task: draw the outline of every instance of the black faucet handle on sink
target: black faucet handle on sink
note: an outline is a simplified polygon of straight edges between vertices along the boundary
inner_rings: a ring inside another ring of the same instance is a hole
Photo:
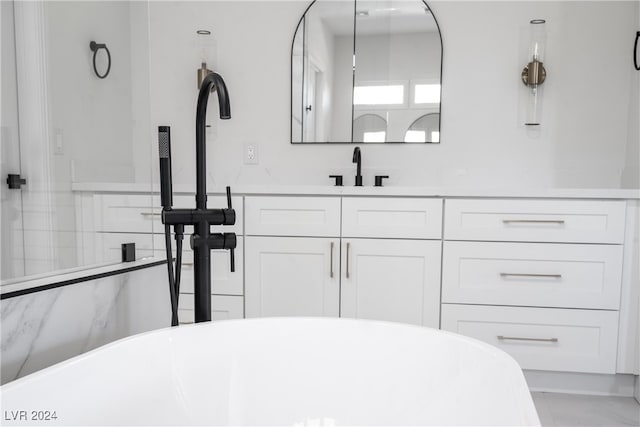
[[[335,179],[335,186],[343,186],[343,176],[341,175],[329,175],[330,178]]]
[[[383,185],[383,179],[387,179],[390,177],[388,176],[376,175],[375,177],[375,181],[374,186],[378,187],[382,187]]]

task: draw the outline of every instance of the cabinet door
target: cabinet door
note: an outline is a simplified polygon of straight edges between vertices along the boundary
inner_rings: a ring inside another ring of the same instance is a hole
[[[341,316],[346,317],[392,321],[422,325],[437,328],[439,324],[440,294],[441,241],[422,241],[379,239],[347,239],[342,242],[342,259]]]
[[[246,317],[277,316],[339,316],[339,239],[325,238],[267,237],[251,237],[245,237],[245,301]]]
[[[244,261],[243,256],[244,238],[238,235],[237,240],[237,244],[234,255],[235,259],[235,272],[230,272],[230,250],[218,249],[211,251],[211,272],[212,276],[211,293],[218,295],[243,295],[243,283]],[[187,294],[194,294],[194,275],[193,252],[188,246],[190,236],[186,236],[184,241],[188,243],[183,248],[183,264],[182,264],[180,292]],[[164,250],[160,256],[165,256]],[[175,250],[175,242],[173,248]]]

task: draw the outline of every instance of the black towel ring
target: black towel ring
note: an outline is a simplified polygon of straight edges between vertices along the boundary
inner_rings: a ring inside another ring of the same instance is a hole
[[[103,79],[107,77],[110,71],[111,65],[111,57],[110,52],[106,45],[107,44],[99,44],[94,41],[90,41],[90,48],[93,53],[93,68],[95,73],[98,78]],[[108,63],[106,72],[102,75],[98,72],[96,64],[96,58],[97,54],[100,49],[104,49],[106,51],[108,59]]]
[[[637,31],[634,46],[634,65],[636,70],[640,72],[640,65],[638,62],[638,44],[640,37],[640,31]]]

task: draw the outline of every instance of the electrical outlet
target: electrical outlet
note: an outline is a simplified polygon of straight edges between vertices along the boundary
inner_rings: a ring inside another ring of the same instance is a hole
[[[257,164],[259,163],[258,154],[258,148],[256,144],[245,144],[244,157],[244,164]]]

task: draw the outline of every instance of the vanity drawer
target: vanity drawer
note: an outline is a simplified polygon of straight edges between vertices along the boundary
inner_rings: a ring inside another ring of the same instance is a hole
[[[443,203],[442,199],[392,198],[344,198],[342,204],[342,237],[385,238],[431,239],[440,239],[442,234],[442,209]]]
[[[240,319],[244,318],[244,304],[242,296],[233,296],[213,295],[211,305],[212,321],[228,320],[235,319]],[[185,324],[194,323],[194,305],[193,294],[180,294],[178,314],[180,324]]]
[[[603,309],[618,310],[620,301],[621,279],[623,250],[623,245],[596,245],[529,243],[461,242],[445,241],[443,256],[442,301],[446,303],[458,303]]]
[[[340,199],[333,197],[245,197],[246,235],[269,236],[295,236],[318,237],[335,237],[340,236]]]
[[[211,233],[233,232],[239,235],[243,234],[243,196],[232,196],[232,206],[236,214],[236,223],[232,226],[211,226]],[[173,196],[173,208],[179,208],[194,209],[196,205],[195,195],[180,194]],[[208,195],[207,206],[211,209],[227,208],[227,203],[226,195]],[[164,225],[162,224],[160,216],[156,216],[156,223],[154,223],[154,233],[164,233]],[[160,196],[154,196],[153,201],[156,210],[161,213]],[[193,230],[192,226],[187,226],[184,231],[192,234]],[[188,240],[186,240],[187,244],[188,247]]]
[[[454,199],[446,201],[444,238],[448,240],[520,241],[539,242],[613,243],[622,244],[624,237],[624,233],[626,205],[624,201],[537,200],[497,200]]]
[[[161,213],[160,196],[155,196],[138,194],[134,195],[108,194],[99,194],[94,196],[95,227],[96,231],[115,232],[148,233],[164,233],[164,227],[161,220]],[[236,212],[236,224],[232,226],[215,226],[211,228],[212,232],[234,232],[238,234],[243,234],[243,201],[241,196],[233,196],[232,201],[233,207]],[[195,195],[173,195],[173,208],[195,208]],[[208,207],[213,208],[227,208],[226,196],[217,195],[208,197]],[[192,227],[187,227],[185,231],[192,231]]]
[[[502,349],[516,359],[523,369],[614,374],[616,367],[616,354],[618,315],[617,311],[481,306],[443,304],[441,328],[450,331],[481,340]]]
[[[98,194],[94,196],[94,222],[96,231],[130,233],[144,233],[161,232],[160,213],[161,210],[157,203],[154,208],[152,195],[144,195]]]

